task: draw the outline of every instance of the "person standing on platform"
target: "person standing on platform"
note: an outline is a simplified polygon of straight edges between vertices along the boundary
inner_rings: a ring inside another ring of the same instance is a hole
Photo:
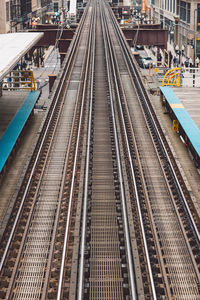
[[[173,64],[175,68],[177,65],[177,60],[176,56],[174,56],[173,60]]]
[[[169,53],[169,69],[170,67],[171,69],[173,56],[170,50]]]
[[[189,60],[187,56],[186,59],[184,63],[185,67],[188,68],[189,66]]]
[[[190,68],[192,68],[193,64],[192,58],[190,56],[189,60],[189,64]]]
[[[195,61],[197,69],[199,67],[199,63],[200,61],[198,55]]]

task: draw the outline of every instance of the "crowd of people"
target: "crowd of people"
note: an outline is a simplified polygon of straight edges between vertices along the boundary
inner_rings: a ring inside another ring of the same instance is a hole
[[[162,64],[164,59],[165,61],[165,62],[169,64],[169,68],[174,67],[183,67],[188,68],[188,67],[192,68],[196,68],[200,67],[200,58],[197,56],[194,62],[191,57],[185,57],[184,55],[180,55],[180,52],[179,54],[171,51],[166,51],[161,54],[161,51],[158,51],[157,55],[156,52],[157,51],[152,51],[153,54],[157,56],[157,61],[161,64]]]
[[[181,67],[187,67],[185,68],[191,67],[189,68],[196,67],[198,68],[199,67],[199,63],[200,63],[199,57],[196,58],[195,63],[193,63],[193,61],[191,57],[190,58],[186,57],[186,60],[185,58],[184,62],[181,63]],[[173,66],[176,67],[180,66],[180,58],[177,58],[175,55],[173,58]]]
[[[30,71],[30,67],[32,70],[32,66],[39,67],[44,67],[44,52],[40,52],[35,51],[31,57],[26,54],[25,54],[24,58],[20,61],[18,63],[14,69],[17,70],[24,70],[29,69]]]

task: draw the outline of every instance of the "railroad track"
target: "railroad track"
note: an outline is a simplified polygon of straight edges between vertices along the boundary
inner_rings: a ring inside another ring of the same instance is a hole
[[[104,49],[106,43],[105,34],[100,17],[100,8],[98,5],[97,14],[96,41],[96,48],[94,60],[94,87],[90,105],[91,111],[89,121],[88,141],[87,156],[85,189],[83,217],[82,240],[80,252],[81,256],[79,271],[78,299],[82,299],[83,289],[85,298],[94,299],[123,299],[132,293],[134,298],[136,293],[134,280],[129,235],[127,228],[127,224],[123,227],[123,218],[127,221],[127,214],[125,206],[121,203],[125,201],[123,192],[120,185],[121,168],[116,131],[116,127],[113,116],[113,104],[110,98],[111,80],[108,67],[108,57],[107,50]],[[128,280],[128,270],[126,265],[130,266],[131,273]],[[88,268],[84,267],[88,264]],[[126,258],[126,251],[128,254]]]
[[[198,229],[199,221],[198,217],[193,209],[191,200],[186,189],[170,152],[167,144],[156,117],[152,110],[148,96],[144,90],[138,70],[134,63],[124,40],[110,10],[107,10],[108,20],[112,19],[113,23],[109,20],[109,27],[112,39],[111,38],[115,60],[115,67],[118,72],[117,79],[120,97],[117,108],[123,110],[124,117],[124,124],[127,123],[127,150],[130,151],[130,163],[127,167],[128,172],[130,172],[133,178],[135,175],[137,194],[139,196],[138,207],[138,215],[141,209],[146,238],[150,256],[151,268],[153,275],[153,279],[156,289],[156,297],[160,298],[162,293],[166,298],[185,299],[199,299],[199,254],[199,233]],[[119,43],[123,47],[119,48]],[[131,159],[133,164],[131,169]],[[162,287],[166,290],[162,292]],[[130,123],[126,122],[129,118]],[[161,267],[159,272],[158,265]],[[190,205],[191,211],[188,208]]]
[[[199,221],[188,193],[142,83],[139,72],[109,5],[103,1],[93,1],[88,4],[71,47],[67,60],[39,138],[17,198],[15,206],[1,244],[1,260],[0,271],[1,277],[0,298],[5,299],[167,299],[200,299],[199,282]]]
[[[2,252],[1,267],[1,293],[0,297],[3,299],[44,299],[47,295],[52,296],[52,289],[48,290],[49,277],[56,279],[60,275],[54,270],[59,268],[59,259],[53,247],[59,247],[62,237],[62,228],[67,212],[70,211],[68,218],[69,230],[73,231],[73,212],[76,211],[76,202],[74,199],[73,206],[69,199],[69,195],[74,188],[74,186],[78,187],[78,171],[75,178],[71,171],[74,167],[74,162],[77,168],[79,168],[75,161],[78,157],[77,152],[77,145],[81,144],[81,139],[76,139],[80,134],[81,129],[79,124],[82,124],[84,104],[83,99],[83,93],[85,70],[87,66],[88,49],[87,44],[90,40],[91,22],[92,14],[86,10],[81,23],[76,37],[71,46],[71,51],[68,57],[66,66],[62,75],[53,99],[52,104],[43,126],[42,131],[31,160],[24,181],[17,197],[15,211],[11,215],[10,224],[1,245]],[[52,263],[52,255],[58,259]]]

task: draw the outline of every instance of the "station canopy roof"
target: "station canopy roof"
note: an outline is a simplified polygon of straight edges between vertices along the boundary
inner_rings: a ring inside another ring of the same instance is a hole
[[[16,33],[0,34],[0,81],[14,68],[19,60],[36,44],[38,40],[40,40],[43,35],[43,33],[42,33],[41,33],[19,32],[21,33]]]

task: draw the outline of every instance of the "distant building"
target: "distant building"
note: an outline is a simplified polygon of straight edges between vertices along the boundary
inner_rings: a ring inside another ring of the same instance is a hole
[[[10,31],[10,17],[11,19],[10,13],[11,15],[10,8],[10,1],[0,0],[0,33],[5,33]]]
[[[151,0],[151,13],[156,23],[160,23],[163,28],[168,30],[169,39],[170,43],[174,43],[174,46],[181,51],[187,56],[192,57],[194,61],[198,55],[199,57],[200,55],[200,0]]]
[[[41,23],[45,23],[49,11],[53,11],[52,0],[0,0],[0,33],[17,32],[27,28],[31,27],[35,24]]]

